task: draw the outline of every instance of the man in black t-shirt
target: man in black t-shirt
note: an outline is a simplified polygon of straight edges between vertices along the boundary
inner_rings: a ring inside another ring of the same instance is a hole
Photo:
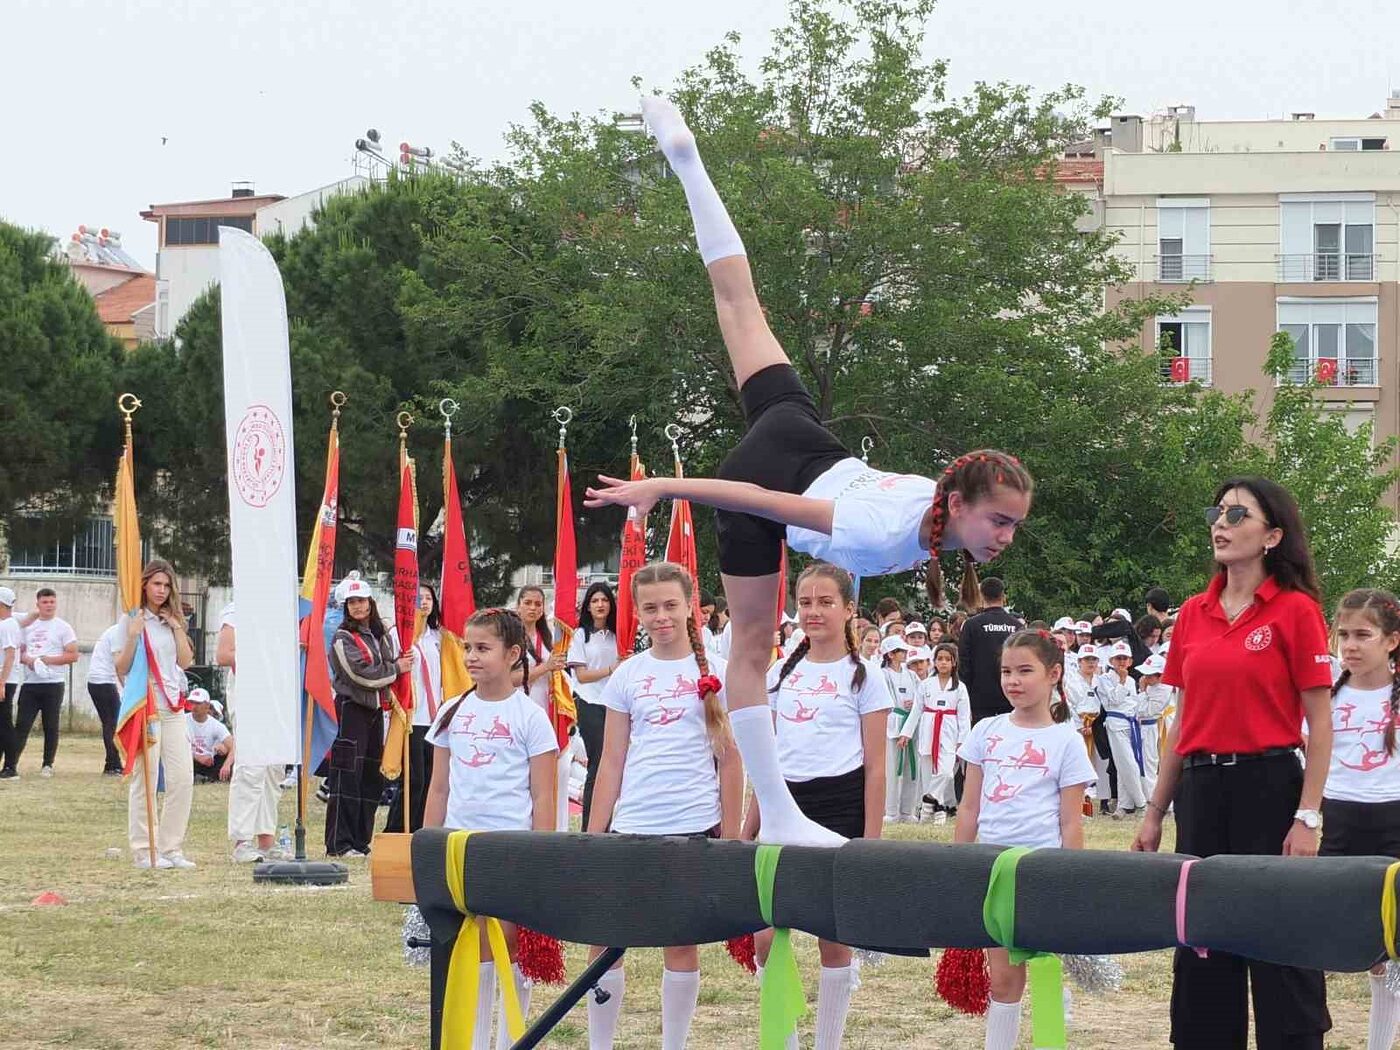
[[[971,716],[974,724],[984,718],[1011,711],[1011,706],[1003,694],[1000,682],[1001,653],[1005,643],[1012,634],[1024,627],[1024,621],[1006,610],[1006,593],[1003,581],[993,576],[982,580],[980,587],[984,609],[964,622],[959,640],[959,677],[968,688]]]

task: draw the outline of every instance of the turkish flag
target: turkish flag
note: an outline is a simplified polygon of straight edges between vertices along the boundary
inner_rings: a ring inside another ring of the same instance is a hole
[[[1170,367],[1170,373],[1172,382],[1179,383],[1185,383],[1190,381],[1190,362],[1188,358],[1184,357],[1176,357],[1171,360]]]
[[[1319,359],[1316,368],[1316,378],[1319,383],[1326,385],[1336,384],[1338,370],[1338,362],[1334,359]]]

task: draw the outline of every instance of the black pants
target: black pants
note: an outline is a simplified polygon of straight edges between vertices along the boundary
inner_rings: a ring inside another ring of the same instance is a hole
[[[10,683],[3,686],[3,701],[0,701],[0,768],[7,770],[14,770],[17,760],[15,751],[13,719],[14,697],[18,689],[17,684]]]
[[[411,796],[410,807],[411,831],[416,831],[422,827],[428,787],[432,773],[432,747],[427,741],[428,726],[414,725],[412,731],[409,752],[409,775]],[[395,786],[394,798],[390,807],[384,831],[388,833],[400,833],[404,831],[402,777]]]
[[[353,850],[368,852],[377,809],[383,790],[383,778],[380,771],[383,749],[383,714],[378,708],[369,709],[337,695],[336,704],[339,721],[339,730],[329,755],[328,801],[325,830],[326,854],[334,856]]]
[[[56,756],[59,737],[60,715],[65,689],[65,683],[32,683],[26,682],[19,691],[18,711],[13,746],[13,761],[16,766],[26,745],[29,733],[36,718],[41,717],[44,740],[42,766],[51,767]]]
[[[120,756],[115,744],[115,732],[120,703],[120,694],[116,684],[97,684],[89,683],[87,689],[101,723],[105,755],[103,772],[122,772]]]
[[[1246,1050],[1248,1043],[1248,987],[1253,999],[1258,1050],[1323,1050],[1323,1035],[1332,1025],[1326,1002],[1324,976],[1322,971],[1264,963],[1213,951],[1203,960],[1190,949],[1176,950],[1171,1005],[1171,1041],[1182,1050]],[[1303,777],[1296,755],[1289,754],[1226,766],[1203,766],[1184,769],[1174,800],[1177,829],[1176,851],[1203,857],[1215,855],[1279,855],[1299,804]]]
[[[576,704],[577,710],[577,729],[582,738],[588,759],[588,764],[582,796],[582,830],[587,831],[595,780],[601,763],[605,730],[606,708],[602,704],[589,702],[578,697]]]
[[[212,765],[202,765],[196,761],[193,764],[193,771],[197,782],[202,779],[212,782],[217,782],[227,758],[226,754],[214,754]]]

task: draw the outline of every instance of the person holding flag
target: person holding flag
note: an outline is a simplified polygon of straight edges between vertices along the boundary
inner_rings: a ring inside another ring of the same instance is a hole
[[[185,706],[178,683],[193,660],[193,650],[181,610],[175,572],[168,561],[156,558],[145,565],[140,578],[141,605],[127,613],[125,640],[115,660],[116,670],[126,680],[118,731],[118,746],[130,778],[128,817],[129,844],[138,868],[195,868],[182,852],[193,794],[193,757],[186,731]],[[155,828],[156,856],[151,855],[147,792],[154,793],[156,763],[164,764],[165,782],[164,800]]]
[[[429,780],[432,770],[432,747],[426,737],[441,704],[443,683],[439,602],[435,590],[428,584],[420,583],[418,612],[425,625],[412,647],[413,665],[410,674],[413,696],[412,729],[409,745],[409,827],[404,827],[403,792],[395,793],[384,828],[387,834],[421,829]]]

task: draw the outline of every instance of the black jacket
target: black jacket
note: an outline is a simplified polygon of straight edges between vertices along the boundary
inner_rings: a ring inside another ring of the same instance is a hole
[[[1000,683],[1001,652],[1007,639],[1016,631],[1024,628],[1024,621],[1000,606],[990,608],[969,618],[964,624],[959,639],[959,677],[968,687],[971,717],[974,724],[984,718],[1011,711],[1011,706],[1003,694]]]
[[[1133,625],[1117,617],[1111,617],[1102,624],[1092,629],[1091,637],[1095,644],[1120,640],[1126,640],[1132,650],[1133,658],[1133,668],[1130,672],[1135,681],[1139,676],[1135,668],[1144,662],[1152,653],[1138,635]],[[1101,660],[1101,668],[1107,668],[1107,660]]]

